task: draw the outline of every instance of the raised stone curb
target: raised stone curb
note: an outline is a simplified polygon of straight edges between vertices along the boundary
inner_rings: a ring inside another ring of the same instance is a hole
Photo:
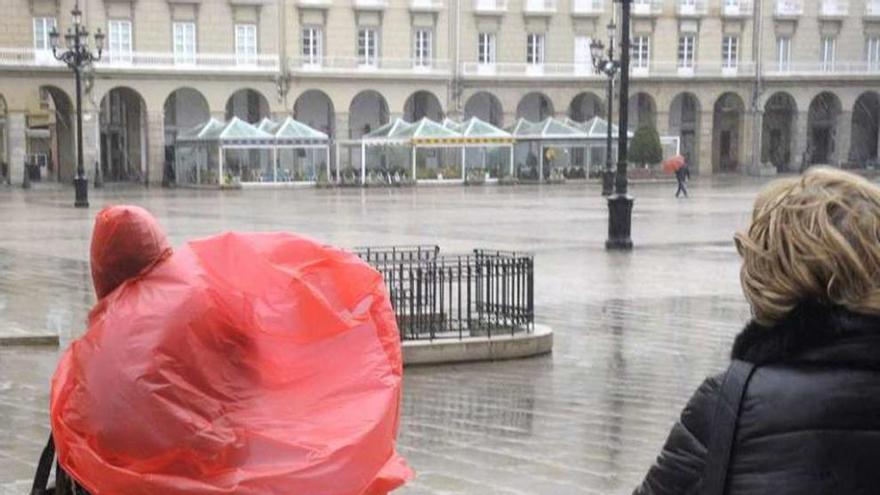
[[[0,335],[0,347],[25,346],[58,346],[60,342],[59,335]]]
[[[490,337],[470,337],[459,340],[409,341],[403,343],[403,355],[404,365],[421,365],[504,360],[536,356],[552,352],[553,342],[553,331],[549,326],[536,324],[533,333],[512,335],[502,335]]]

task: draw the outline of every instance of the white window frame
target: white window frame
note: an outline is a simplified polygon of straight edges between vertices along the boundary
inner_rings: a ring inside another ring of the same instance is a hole
[[[693,72],[695,67],[696,47],[697,37],[695,33],[680,33],[678,40],[677,60],[677,64],[679,71]]]
[[[197,45],[196,22],[174,22],[172,31],[174,60],[176,64],[196,64]]]
[[[590,47],[593,40],[590,36],[578,35],[574,36],[573,57],[576,72],[580,74],[592,74],[594,71],[592,55]],[[579,50],[578,47],[585,43],[586,50]]]
[[[880,71],[880,36],[869,36],[866,40],[866,48],[865,50],[867,69],[873,72]]]
[[[133,42],[132,41],[132,23],[130,19],[108,19],[107,42],[108,53],[111,63],[118,63],[128,64],[132,63]]]
[[[319,26],[307,26],[302,28],[301,35],[301,54],[304,67],[321,67],[323,63],[323,28]]]
[[[722,68],[723,70],[735,72],[738,67],[739,45],[739,36],[725,35],[722,38]]]
[[[359,66],[363,68],[373,68],[378,67],[379,41],[379,34],[377,29],[373,27],[359,27],[357,38],[357,50]]]
[[[478,63],[479,71],[484,72],[494,72],[497,58],[496,45],[496,34],[493,32],[480,32],[478,35]]]
[[[779,36],[777,39],[777,67],[779,71],[786,72],[791,70],[791,37],[787,36]]]
[[[545,60],[545,46],[546,38],[544,33],[527,33],[526,55],[527,71],[530,73],[543,73],[543,69]]]
[[[823,72],[832,72],[835,70],[836,62],[836,38],[832,36],[823,36],[820,40],[820,54],[821,68]]]
[[[433,60],[433,33],[430,29],[419,28],[414,31],[413,36],[413,66],[417,68],[431,68]]]
[[[241,65],[256,65],[258,52],[258,26],[254,23],[240,23],[234,25],[235,37],[235,46],[236,64]]]
[[[644,35],[632,36],[631,51],[631,68],[636,70],[645,72],[649,70],[650,66],[651,48],[651,37]]]
[[[53,28],[57,29],[57,19],[54,17],[41,16],[39,17],[33,17],[33,35],[34,41],[35,59],[37,63],[44,63],[55,62],[52,50],[49,34]]]

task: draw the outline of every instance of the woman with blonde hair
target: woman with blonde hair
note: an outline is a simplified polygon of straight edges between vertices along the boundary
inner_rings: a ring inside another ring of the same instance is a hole
[[[754,318],[735,339],[730,367],[724,374],[707,379],[697,390],[673,428],[657,460],[635,494],[767,495],[854,494],[880,493],[880,342],[880,188],[862,177],[834,169],[815,168],[798,178],[777,181],[757,196],[749,230],[736,235],[736,245],[742,258],[741,283]]]

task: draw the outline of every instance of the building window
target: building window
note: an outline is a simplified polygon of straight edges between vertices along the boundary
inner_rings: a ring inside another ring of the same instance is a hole
[[[130,63],[132,60],[132,26],[130,20],[110,20],[108,23],[108,49],[111,62],[125,62]]]
[[[529,65],[543,65],[544,61],[544,43],[545,39],[543,34],[531,33],[527,35],[527,55],[526,60]]]
[[[867,66],[869,70],[874,71],[880,70],[880,37],[871,37],[867,39],[866,46],[866,56]]]
[[[648,36],[635,36],[632,38],[631,49],[631,67],[639,69],[648,69],[650,61],[650,40]]]
[[[836,57],[836,39],[833,37],[826,36],[821,39],[820,47],[821,49],[820,57],[823,71],[833,71],[835,67]]]
[[[592,41],[590,37],[586,36],[576,36],[574,42],[574,61],[577,72],[588,73],[593,71],[593,64],[590,46]]]
[[[240,64],[255,64],[257,56],[257,26],[254,24],[237,24],[235,27],[235,43],[236,61]]]
[[[174,58],[176,63],[195,64],[196,44],[196,27],[195,23],[189,22],[175,22],[173,25],[173,44]]]
[[[695,36],[692,34],[686,34],[679,37],[678,50],[678,68],[684,68],[693,69],[694,65],[695,51]]]
[[[419,29],[414,32],[414,66],[419,67],[430,67],[432,59],[432,33],[428,30]]]
[[[480,65],[494,65],[496,60],[496,38],[494,33],[478,33],[478,61]]]
[[[302,50],[303,64],[310,66],[317,66],[321,65],[323,52],[322,45],[322,32],[321,28],[315,27],[307,27],[302,30]]]
[[[358,33],[358,50],[359,64],[362,66],[366,66],[375,67],[377,64],[378,44],[377,33],[375,29],[369,28],[361,28]]]
[[[736,68],[738,64],[738,45],[739,39],[734,36],[724,36],[722,40],[722,68],[732,69]]]
[[[777,37],[777,63],[779,71],[787,71],[790,69],[791,51],[791,38],[787,37]]]
[[[34,17],[33,21],[34,47],[37,51],[51,51],[51,46],[49,38],[49,34],[57,25],[56,19],[53,17]]]

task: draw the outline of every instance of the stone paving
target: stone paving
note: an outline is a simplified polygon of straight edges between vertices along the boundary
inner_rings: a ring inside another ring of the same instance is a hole
[[[339,245],[439,243],[446,252],[481,247],[534,251],[536,255],[536,307],[538,322],[551,325],[557,334],[552,356],[507,362],[407,368],[399,448],[419,474],[400,494],[629,494],[651,463],[680,408],[703,378],[723,368],[730,342],[749,314],[738,287],[738,261],[731,243],[733,232],[746,224],[751,200],[762,183],[751,179],[721,178],[694,183],[691,200],[675,200],[671,184],[642,184],[632,187],[637,198],[633,229],[636,252],[625,254],[605,252],[606,210],[596,185],[346,190],[174,191],[119,187],[93,191],[90,211],[72,209],[72,190],[42,186],[26,193],[16,189],[0,189],[0,336],[59,335],[63,345],[83,331],[83,321],[93,301],[87,262],[92,217],[101,205],[128,201],[152,209],[175,243],[225,230],[292,230]],[[48,385],[59,351],[56,347],[0,347],[0,495],[24,493],[46,435]]]

